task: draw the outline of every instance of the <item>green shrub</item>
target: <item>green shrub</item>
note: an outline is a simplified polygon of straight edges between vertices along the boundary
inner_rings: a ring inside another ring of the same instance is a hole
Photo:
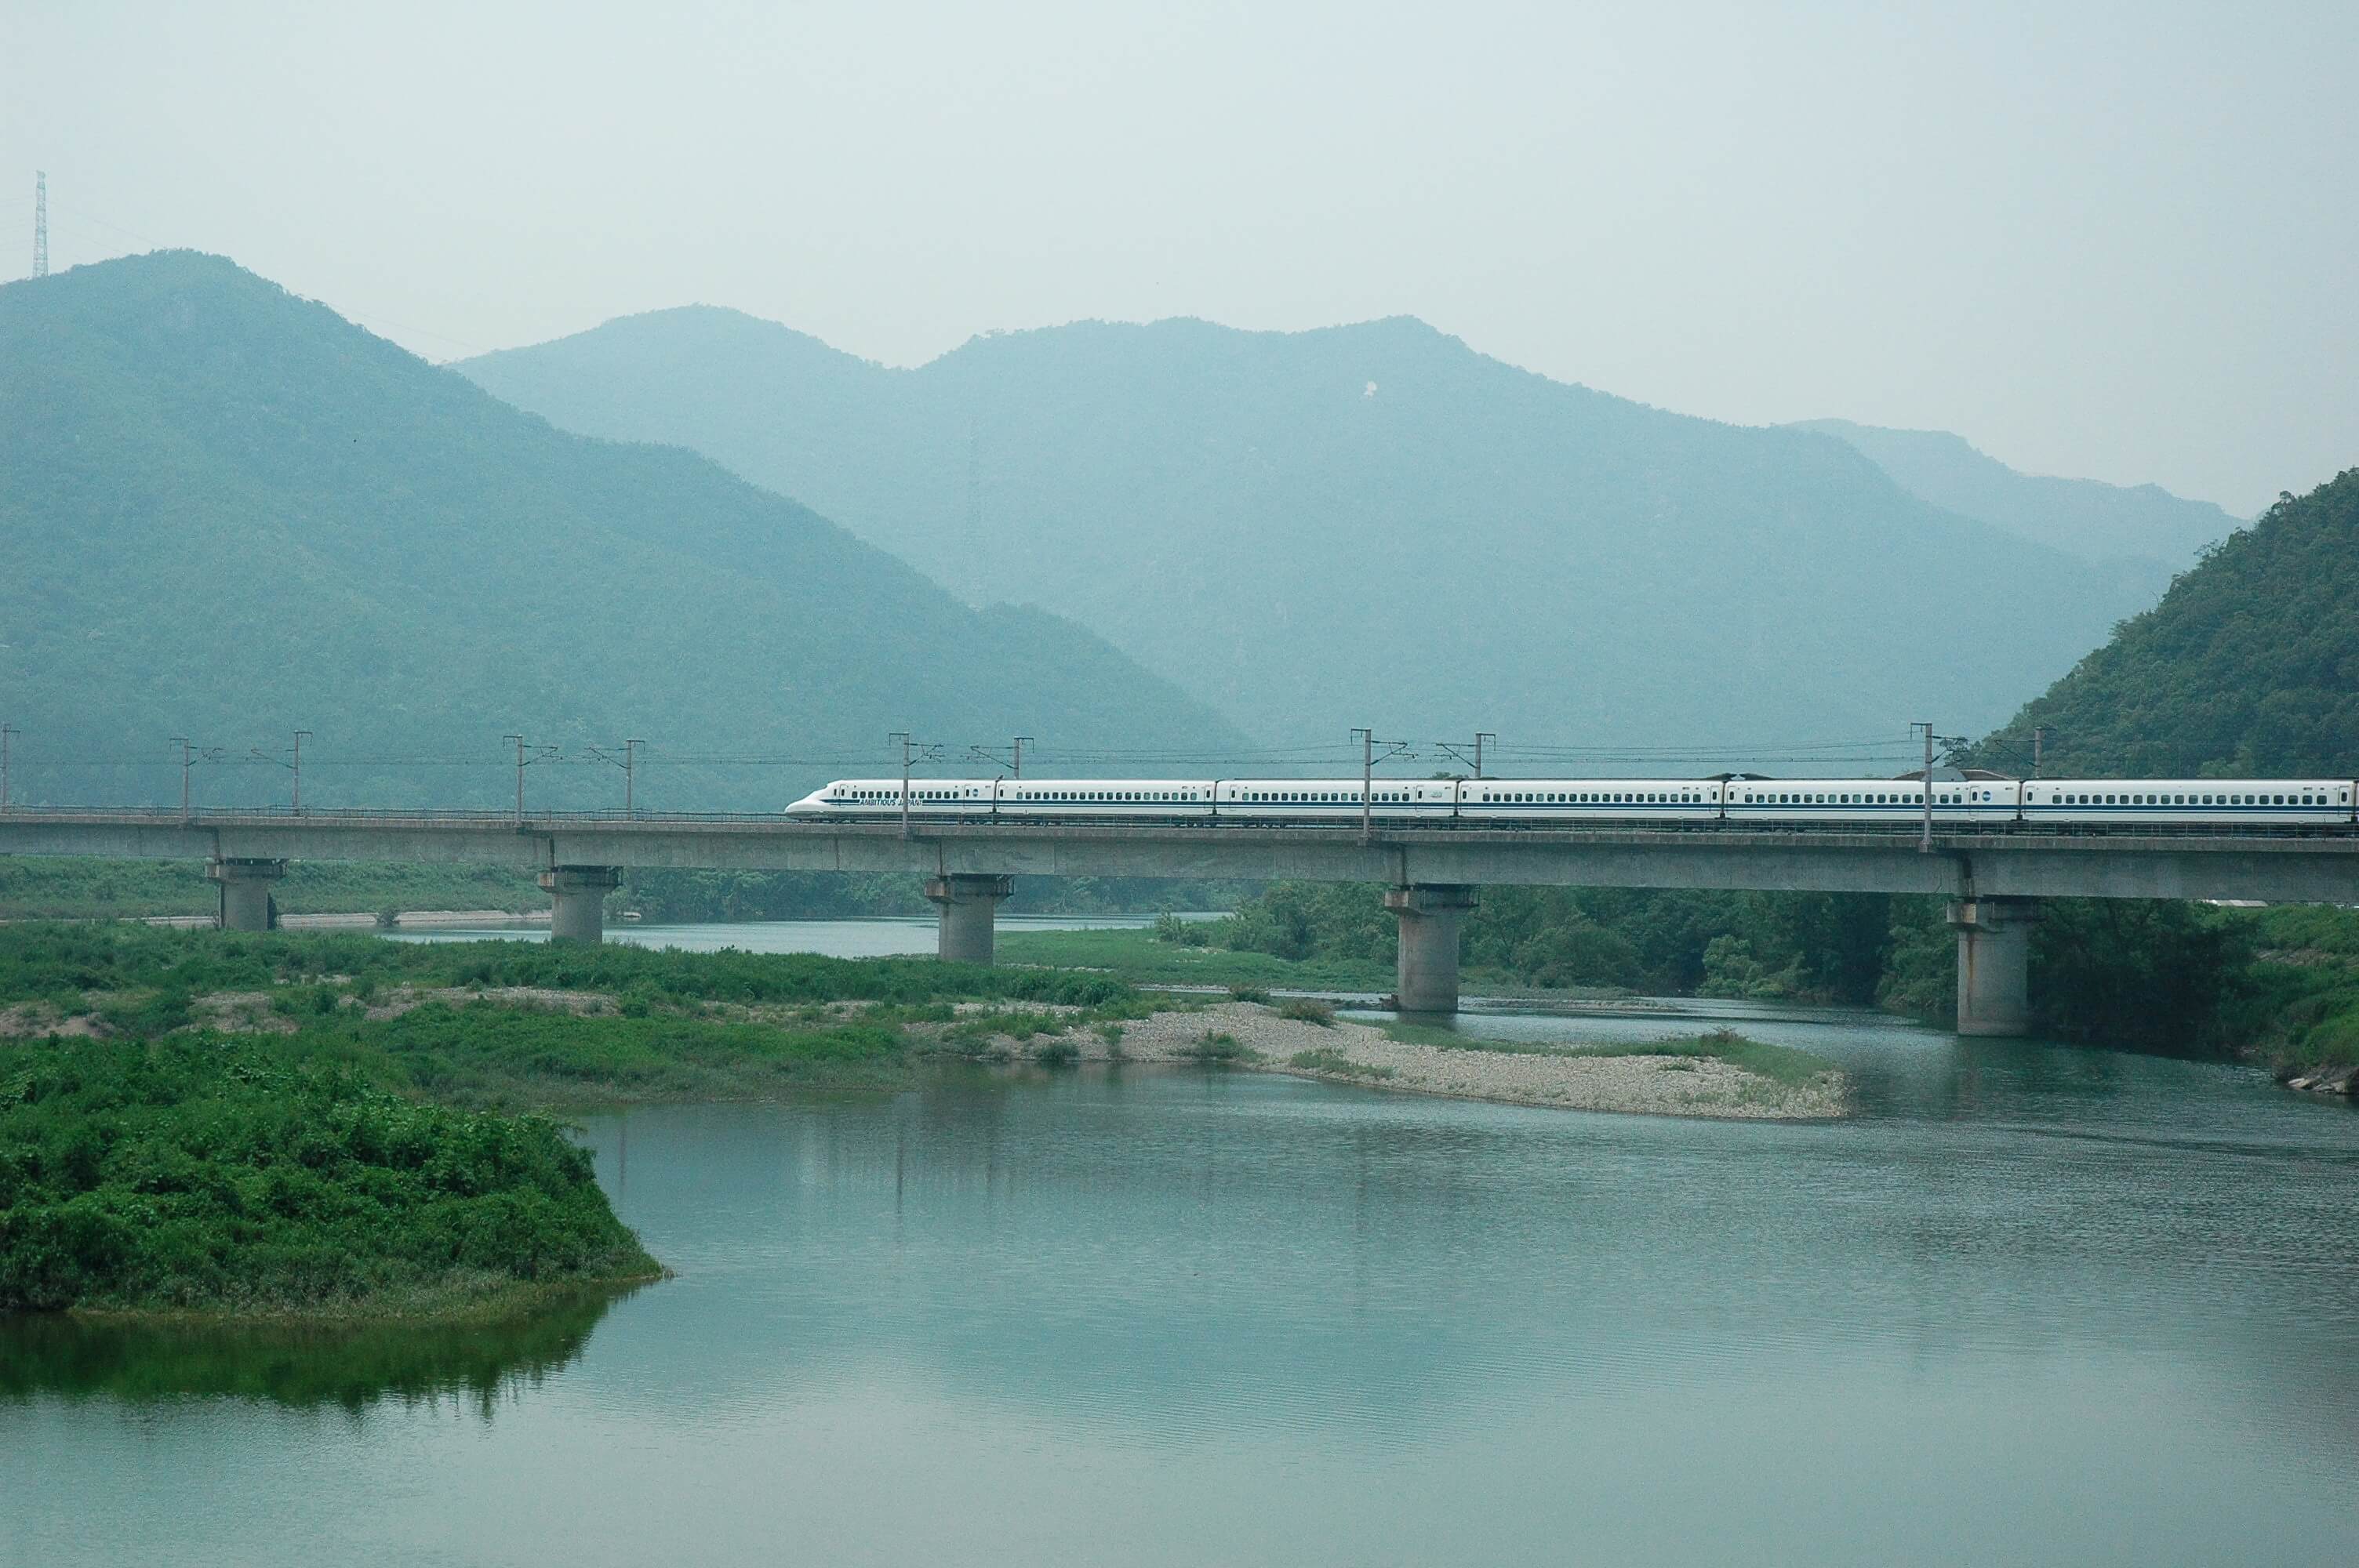
[[[1182,1051],[1181,1055],[1185,1059],[1207,1065],[1223,1065],[1254,1059],[1254,1053],[1243,1045],[1232,1035],[1224,1033],[1209,1033]]]
[[[0,1310],[68,1308],[338,1311],[389,1302],[480,1297],[503,1286],[648,1275],[655,1268],[595,1186],[589,1156],[546,1119],[465,1112],[419,1103],[386,1091],[355,1068],[282,1041],[185,1034],[160,1041],[19,1044],[0,1051],[0,1079],[15,1085],[0,1117]]]
[[[1278,1016],[1284,1019],[1307,1022],[1321,1027],[1333,1027],[1337,1020],[1332,1006],[1324,1001],[1308,998],[1288,999],[1277,1007]]]
[[[1079,1062],[1081,1054],[1079,1045],[1072,1041],[1060,1039],[1051,1041],[1038,1047],[1034,1054],[1035,1060],[1044,1066],[1063,1067],[1074,1065]]]

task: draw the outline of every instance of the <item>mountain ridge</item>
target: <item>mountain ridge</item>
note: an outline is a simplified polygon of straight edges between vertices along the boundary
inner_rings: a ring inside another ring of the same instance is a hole
[[[2246,524],[2213,503],[2180,497],[2156,484],[2115,485],[2102,481],[2026,474],[1986,454],[1954,432],[1874,427],[1842,419],[1816,419],[1785,427],[1832,436],[1858,449],[1903,488],[1930,503],[2070,552],[2091,563],[2137,567],[2158,599],[2170,576],[2190,567],[2203,551]]]
[[[495,804],[506,795],[500,735],[520,730],[567,752],[531,776],[536,800],[603,802],[619,784],[587,749],[647,737],[642,801],[773,807],[827,773],[882,769],[891,728],[961,744],[1023,731],[1075,748],[1237,744],[1233,728],[1081,628],[1047,614],[973,611],[886,551],[686,449],[574,437],[222,258],[179,251],[111,262],[0,287],[0,357],[20,369],[0,391],[0,540],[19,569],[0,581],[0,686],[14,695],[18,800],[85,789],[178,796],[164,738],[179,733],[238,757],[308,728],[306,800]],[[201,776],[210,799],[271,799],[284,785],[275,768],[223,762]]]
[[[1903,731],[1911,716],[1954,713],[1960,729],[1992,725],[2147,600],[2069,556],[1924,503],[1848,443],[1820,434],[1694,420],[1502,363],[1410,317],[1289,333],[1250,333],[1184,317],[1154,323],[1083,323],[976,337],[920,367],[891,368],[813,348],[808,334],[707,307],[623,318],[585,333],[459,363],[481,385],[571,430],[680,443],[819,509],[972,598],[1049,603],[1272,743],[1367,722],[1423,738],[1479,728],[1607,746]],[[1920,646],[1960,601],[1991,607],[1981,656],[1963,662]]]

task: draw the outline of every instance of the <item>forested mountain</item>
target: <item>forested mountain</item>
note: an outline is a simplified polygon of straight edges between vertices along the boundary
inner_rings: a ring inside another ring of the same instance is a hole
[[[2285,496],[2253,525],[2231,536],[2178,580],[2158,606],[2126,622],[2116,635],[1976,749],[1980,761],[2014,771],[2028,764],[2034,726],[2044,726],[2047,773],[2180,776],[2352,775],[2359,766],[2359,468],[2300,498]]]
[[[2201,551],[2242,524],[2216,504],[2178,497],[2152,484],[2125,487],[2092,481],[2026,475],[1988,456],[1951,432],[1885,428],[1822,418],[1788,427],[1834,436],[1859,449],[1904,489],[1933,504],[2129,574],[2127,580],[2163,589],[2171,575],[2190,566]]]
[[[306,801],[498,803],[512,796],[504,735],[516,731],[580,762],[590,745],[646,739],[643,806],[775,807],[817,776],[884,764],[886,731],[906,728],[951,750],[1022,731],[1058,748],[1231,743],[1234,732],[1204,708],[1074,625],[1030,609],[973,611],[884,551],[689,452],[570,436],[218,257],[175,252],[101,264],[0,289],[0,719],[16,726],[16,797],[177,799],[178,771],[163,768],[173,735],[224,753],[197,775],[200,800],[284,800],[288,778],[275,762],[231,765],[255,748],[276,754],[306,728]],[[535,803],[620,802],[619,772],[551,758],[529,775]]]
[[[1362,723],[1418,741],[1490,729],[1504,741],[1622,745],[1709,741],[1705,755],[1740,761],[1737,744],[1895,734],[1918,717],[1962,730],[1993,724],[2146,603],[2108,571],[1911,497],[1847,443],[1808,432],[1736,427],[1674,415],[1514,369],[1406,318],[1295,334],[1237,331],[1193,320],[1070,326],[982,338],[915,371],[871,365],[771,322],[701,307],[621,319],[576,337],[467,362],[459,368],[497,395],[583,433],[682,443],[815,506],[973,599],[1035,601],[1070,615],[1272,742],[1330,741]]]

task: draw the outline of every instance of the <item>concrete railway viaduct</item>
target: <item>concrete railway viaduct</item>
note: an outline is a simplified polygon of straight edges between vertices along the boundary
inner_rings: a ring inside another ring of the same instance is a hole
[[[2169,833],[2081,835],[1990,830],[1937,831],[1927,849],[1914,833],[1623,827],[1578,830],[1464,827],[1360,831],[1353,828],[989,822],[860,824],[794,822],[779,816],[516,816],[463,813],[0,811],[0,854],[201,860],[220,888],[223,925],[261,931],[269,922],[269,890],[291,860],[422,860],[532,868],[553,900],[553,938],[600,941],[603,901],[626,868],[919,873],[939,911],[942,958],[990,963],[995,911],[1015,875],[1299,880],[1380,884],[1400,925],[1397,991],[1403,1011],[1436,1014],[1457,1011],[1460,927],[1484,884],[1890,892],[1942,896],[1958,941],[1958,1032],[1981,1035],[2022,1034],[2028,1026],[2028,938],[2043,897],[2084,897],[2359,903],[2359,837]]]

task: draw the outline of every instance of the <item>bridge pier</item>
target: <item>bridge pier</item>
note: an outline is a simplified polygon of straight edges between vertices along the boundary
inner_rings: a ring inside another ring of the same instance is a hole
[[[925,896],[939,907],[938,957],[940,960],[989,966],[994,960],[996,906],[1012,893],[1012,879],[1003,875],[955,874],[929,879],[925,885]]]
[[[219,928],[231,931],[265,932],[273,926],[270,885],[286,875],[288,862],[282,859],[230,858],[209,860],[204,875],[219,888]]]
[[[2028,964],[2030,933],[2039,917],[2039,903],[2035,898],[1973,898],[1949,904],[1948,920],[1957,933],[1957,1033],[1962,1036],[2021,1036],[2029,1033]]]
[[[1473,888],[1456,884],[1425,884],[1391,888],[1385,892],[1385,906],[1397,916],[1397,1003],[1401,1013],[1454,1014],[1459,1009],[1460,931],[1464,918],[1477,904]]]
[[[620,884],[621,872],[614,867],[582,866],[554,866],[538,873],[538,885],[550,893],[552,901],[551,940],[597,944],[603,940],[603,908],[605,895]]]

